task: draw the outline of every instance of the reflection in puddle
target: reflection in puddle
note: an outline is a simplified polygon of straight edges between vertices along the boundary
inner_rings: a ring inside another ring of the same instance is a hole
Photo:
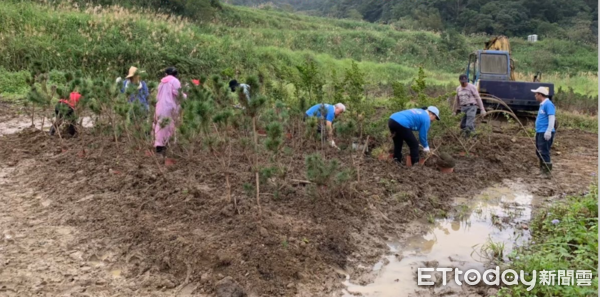
[[[510,253],[515,244],[522,245],[529,237],[529,231],[521,226],[531,219],[531,207],[533,196],[528,194],[524,185],[516,184],[510,184],[509,186],[490,188],[477,197],[469,199],[461,198],[455,200],[457,213],[452,219],[437,219],[427,234],[408,238],[399,243],[388,243],[391,253],[397,255],[390,255],[375,265],[374,270],[377,274],[373,283],[363,286],[356,285],[349,279],[344,282],[347,288],[342,296],[372,296],[385,297],[418,296],[414,292],[430,288],[421,288],[417,286],[416,275],[417,268],[432,267],[430,263],[438,263],[437,267],[457,267],[463,270],[474,268],[483,271],[489,258],[481,248],[488,241],[504,243],[503,260],[507,261],[506,255]],[[461,289],[451,280],[448,286],[435,289],[454,288],[454,292],[459,296]],[[388,261],[389,265],[382,265]]]

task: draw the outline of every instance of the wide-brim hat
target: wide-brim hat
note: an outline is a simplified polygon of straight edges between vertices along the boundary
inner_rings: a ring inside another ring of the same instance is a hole
[[[128,74],[126,77],[127,79],[130,78],[134,77],[138,69],[136,67],[132,66],[133,67],[130,67]]]

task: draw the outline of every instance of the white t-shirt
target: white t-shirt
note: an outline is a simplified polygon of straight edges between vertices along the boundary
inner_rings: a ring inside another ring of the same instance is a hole
[[[250,86],[246,84],[241,84],[238,86],[242,87],[244,94],[245,94],[248,101],[249,103],[250,99]]]

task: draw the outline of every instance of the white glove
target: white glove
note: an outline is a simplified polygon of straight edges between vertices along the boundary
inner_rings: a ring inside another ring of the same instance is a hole
[[[334,141],[335,140],[331,140],[330,142],[330,146],[334,148],[338,148],[339,149],[336,145]]]
[[[116,83],[118,83],[122,81],[122,79],[123,78],[119,77],[116,79]]]
[[[482,115],[480,116],[484,116],[488,113],[487,112],[484,108],[483,110],[481,110],[480,114]]]
[[[547,141],[549,141],[550,140],[552,136],[551,131],[546,131],[544,135],[544,139]]]
[[[425,147],[424,149],[423,147],[423,151],[429,153],[430,152],[430,148],[429,147]]]

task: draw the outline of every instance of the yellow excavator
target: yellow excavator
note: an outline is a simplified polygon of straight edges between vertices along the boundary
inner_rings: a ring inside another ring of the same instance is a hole
[[[550,92],[550,99],[554,94],[554,85],[550,83],[541,83],[541,73],[538,72],[530,82],[524,82],[516,81],[515,76],[515,64],[511,54],[510,42],[506,36],[497,36],[486,42],[484,49],[476,51],[469,56],[469,60],[466,71],[466,74],[470,82],[477,86],[485,105],[491,108],[502,108],[498,105],[485,99],[487,98],[504,101],[513,111],[530,111],[538,109],[540,104],[536,102],[531,90],[543,86],[548,88]]]

